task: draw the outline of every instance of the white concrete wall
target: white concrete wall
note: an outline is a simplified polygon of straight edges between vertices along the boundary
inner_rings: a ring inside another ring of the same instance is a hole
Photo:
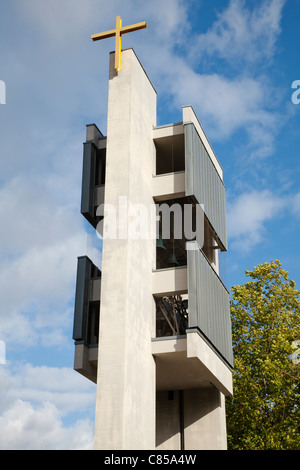
[[[185,171],[166,175],[159,175],[153,177],[153,197],[158,201],[162,200],[164,201],[169,198],[173,199],[183,197],[185,196]]]
[[[154,295],[159,296],[165,296],[177,294],[183,294],[187,293],[188,289],[187,274],[187,267],[181,267],[176,269],[168,268],[161,270],[154,271],[152,275],[152,291]]]
[[[156,426],[157,430],[156,441],[157,450],[227,450],[226,429],[225,402],[223,394],[213,386],[203,388],[183,390],[183,404],[180,413],[179,398],[179,391],[173,391],[173,399],[170,400],[168,391],[161,391],[157,393],[157,422]],[[182,418],[184,449],[181,449],[180,414],[181,412]]]
[[[184,393],[184,423],[185,427],[184,432],[185,450],[226,450],[227,446],[226,429],[225,404],[224,395],[215,388],[210,386],[210,388],[187,390]]]
[[[157,393],[156,400],[156,411],[157,415],[156,420],[156,450],[180,450],[181,446],[180,433],[179,402],[179,392],[174,390],[172,399],[169,398],[168,391],[161,391]]]
[[[154,301],[152,295],[152,271],[155,242],[150,236],[148,240],[104,240],[103,247],[98,369],[95,430],[95,449],[151,449],[155,447],[155,364],[151,351],[151,337],[155,334]],[[150,208],[152,202],[152,180],[154,153],[153,128],[156,124],[156,93],[132,49],[122,51],[122,70],[117,74],[114,69],[114,53],[110,58],[110,70],[108,112],[105,202],[118,206],[120,195],[128,197],[129,203],[141,203]]]
[[[187,292],[187,269],[151,273],[155,265],[155,240],[150,237],[145,240],[104,240],[103,246],[97,386],[95,430],[95,449],[114,450],[146,449],[163,448],[180,449],[180,434],[178,428],[178,396],[166,403],[166,392],[158,392],[156,402],[155,363],[151,348],[151,338],[155,336],[155,305],[152,293],[159,294],[176,291]],[[155,148],[153,140],[153,128],[156,124],[156,93],[132,49],[122,51],[122,69],[118,74],[114,69],[114,53],[110,58],[110,70],[108,110],[105,203],[114,205],[118,212],[120,196],[127,196],[129,204],[142,204],[149,209],[153,203],[153,171],[155,159]],[[186,449],[226,449],[226,437],[224,397],[220,391],[209,386],[184,390],[184,436]],[[190,341],[194,338],[191,332],[187,340],[187,356],[191,361],[200,359],[205,363],[198,341]],[[194,121],[204,136],[190,106],[183,109],[183,122]],[[210,150],[211,158],[215,159],[214,152]],[[158,432],[155,436],[155,424]]]

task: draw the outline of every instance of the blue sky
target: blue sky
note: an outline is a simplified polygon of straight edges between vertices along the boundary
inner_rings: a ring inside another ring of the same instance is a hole
[[[77,256],[88,254],[97,262],[99,249],[80,212],[82,149],[86,124],[95,122],[105,135],[106,127],[109,52],[115,48],[113,38],[93,44],[89,35],[113,28],[116,16],[121,15],[124,25],[146,20],[149,28],[123,37],[123,47],[133,47],[158,93],[158,125],[182,120],[182,105],[192,105],[223,167],[227,196],[229,252],[221,257],[222,274],[228,288],[245,281],[244,271],[266,261],[278,259],[300,287],[299,231],[300,227],[300,186],[299,182],[300,106],[292,103],[292,83],[300,78],[299,28],[300,4],[299,0],[171,0],[144,2],[133,0],[9,0],[2,0],[0,8],[0,79],[6,83],[6,104],[0,104],[0,209],[1,221],[0,244],[0,344],[5,346],[5,363],[0,365],[0,449],[90,449],[93,445],[93,426],[96,386],[73,371],[72,327]]]

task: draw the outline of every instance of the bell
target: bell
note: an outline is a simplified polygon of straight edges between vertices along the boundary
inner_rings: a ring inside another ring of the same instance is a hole
[[[166,249],[163,243],[162,237],[160,234],[159,238],[156,243],[156,247],[159,248],[166,250]]]
[[[170,256],[168,262],[169,260],[169,264],[175,265],[179,265],[179,263],[175,255],[173,254],[171,255]]]

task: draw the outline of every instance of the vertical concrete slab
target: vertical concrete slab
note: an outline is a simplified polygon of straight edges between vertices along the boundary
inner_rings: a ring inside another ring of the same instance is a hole
[[[185,390],[184,395],[184,424],[185,428],[184,432],[185,450],[226,450],[227,446],[225,406],[225,400],[224,395],[213,386],[209,388]]]
[[[180,428],[179,405],[179,391],[161,391],[157,392],[156,415],[156,450],[180,450]]]
[[[155,449],[155,365],[151,350],[151,338],[154,334],[154,301],[152,295],[152,276],[153,258],[155,239],[133,239],[105,239],[103,245],[102,272],[102,291],[100,313],[99,344],[95,432],[95,449]],[[153,128],[156,124],[156,93],[145,72],[132,49],[122,51],[122,70],[117,73],[114,69],[114,53],[110,57],[110,67],[107,136],[105,203],[113,205],[116,209],[117,217],[117,227],[120,219],[126,220],[126,206],[119,214],[119,196],[126,197],[128,205],[139,203],[150,209],[152,202],[152,176],[154,153]]]

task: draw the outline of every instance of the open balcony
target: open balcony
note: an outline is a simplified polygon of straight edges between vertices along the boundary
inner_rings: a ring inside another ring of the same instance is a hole
[[[187,252],[187,265],[183,267],[153,270],[153,292],[156,309],[156,337],[152,339],[152,351],[156,360],[157,380],[157,390],[176,390],[190,388],[206,387],[213,384],[226,395],[230,395],[232,391],[232,383],[231,372],[233,365],[231,342],[231,324],[229,306],[229,293],[204,253],[195,242],[189,242],[189,248]]]
[[[203,208],[206,217],[212,230],[219,249],[223,251],[227,251],[227,241],[225,195],[225,187],[223,181],[223,173],[220,165],[192,108],[188,106],[183,108],[183,122],[171,125],[158,127],[153,130],[153,139],[156,151],[155,166],[153,181],[153,197],[156,202],[187,197],[193,200],[195,204],[200,204]]]

